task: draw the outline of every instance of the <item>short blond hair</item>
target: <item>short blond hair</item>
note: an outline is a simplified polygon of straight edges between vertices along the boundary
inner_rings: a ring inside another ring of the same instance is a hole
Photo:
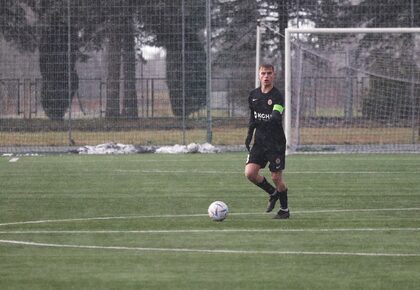
[[[274,67],[273,65],[268,63],[263,63],[265,64],[261,64],[259,67],[259,70],[263,69],[261,68],[270,69],[274,72]]]

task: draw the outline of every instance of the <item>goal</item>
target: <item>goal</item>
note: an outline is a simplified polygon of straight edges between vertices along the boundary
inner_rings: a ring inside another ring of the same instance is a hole
[[[301,152],[420,152],[420,28],[288,28],[285,32],[285,95],[286,99],[285,128],[288,144],[288,153]]]

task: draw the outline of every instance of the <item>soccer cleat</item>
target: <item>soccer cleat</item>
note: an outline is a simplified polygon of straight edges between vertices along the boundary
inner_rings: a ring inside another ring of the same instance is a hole
[[[269,199],[268,204],[266,210],[267,213],[271,212],[274,208],[276,203],[279,198],[280,195],[278,191],[275,191],[273,194],[269,195]]]
[[[290,211],[288,210],[280,209],[277,214],[272,218],[275,219],[289,219],[290,215]]]

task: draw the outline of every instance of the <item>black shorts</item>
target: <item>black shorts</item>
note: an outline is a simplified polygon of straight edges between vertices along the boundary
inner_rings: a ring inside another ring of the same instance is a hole
[[[269,161],[269,168],[270,172],[277,172],[285,169],[285,150],[271,150],[258,145],[259,144],[254,144],[251,149],[250,153],[248,155],[247,159],[246,164],[252,163],[260,165],[261,168],[265,168],[266,165]]]

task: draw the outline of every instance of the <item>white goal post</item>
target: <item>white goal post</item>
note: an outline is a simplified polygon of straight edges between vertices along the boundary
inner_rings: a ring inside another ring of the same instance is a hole
[[[299,151],[322,152],[420,152],[420,131],[419,127],[420,117],[420,60],[417,55],[420,51],[420,28],[286,28],[285,33],[285,127],[288,154]],[[322,135],[327,138],[315,138]]]

